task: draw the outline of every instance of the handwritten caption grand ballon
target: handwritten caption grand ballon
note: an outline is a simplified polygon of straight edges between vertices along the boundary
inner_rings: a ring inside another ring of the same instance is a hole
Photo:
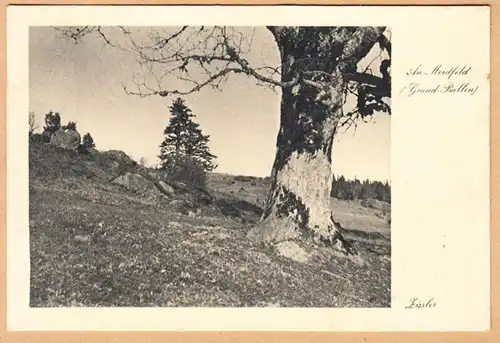
[[[472,66],[466,65],[444,66],[440,64],[429,67],[423,65],[419,65],[408,70],[405,74],[412,80],[400,90],[400,94],[410,97],[418,95],[447,94],[451,94],[474,95],[478,90],[479,86],[475,84],[468,79]]]

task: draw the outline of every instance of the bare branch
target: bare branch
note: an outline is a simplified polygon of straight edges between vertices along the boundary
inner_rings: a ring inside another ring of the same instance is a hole
[[[115,46],[115,45],[111,43],[111,42],[107,37],[102,31],[100,26],[97,26],[96,30],[100,35],[105,42],[109,45],[113,47]]]
[[[76,42],[84,36],[95,33],[111,46],[118,46],[134,55],[145,76],[141,79],[134,77],[135,91],[124,85],[125,92],[143,97],[154,95],[166,96],[171,95],[187,95],[198,91],[205,87],[220,90],[230,74],[243,74],[255,79],[257,83],[274,91],[276,87],[292,87],[300,83],[319,89],[326,94],[332,86],[333,75],[323,70],[314,70],[319,58],[324,59],[331,58],[327,53],[322,56],[312,55],[286,62],[278,67],[251,65],[246,55],[250,51],[255,30],[250,35],[246,35],[232,27],[193,27],[185,26],[178,28],[150,28],[146,33],[140,28],[134,29],[121,26],[117,27],[123,35],[125,47],[121,46],[120,42],[115,43],[103,31],[100,26],[87,26],[83,27],[57,28],[63,34]],[[353,31],[352,28],[337,28],[334,33],[341,49],[338,59],[339,70],[346,72],[344,80],[358,86],[346,88],[346,92],[357,96],[365,94],[379,98],[390,95],[390,88],[387,84],[388,79],[384,75],[379,77],[366,72],[357,72],[352,69],[352,62],[358,61],[367,54],[376,42],[390,53],[390,42],[383,34],[385,27],[367,27]],[[311,28],[289,27],[266,27],[275,39],[280,49],[285,44],[294,44],[294,39],[309,32]],[[287,63],[301,64],[300,72],[288,76],[286,81],[281,80],[283,68],[288,68]],[[165,87],[176,80],[181,82],[172,87]]]
[[[128,91],[126,86],[123,86],[127,94],[134,95],[138,95],[142,97],[153,95],[158,95],[163,97],[171,95],[187,95],[195,92],[200,90],[207,85],[211,85],[214,81],[218,80],[226,75],[230,73],[239,73],[244,72],[240,69],[234,68],[227,68],[214,75],[210,77],[205,81],[200,83],[196,83],[196,86],[191,88],[186,91],[180,91],[175,89],[171,90],[161,90],[161,91],[150,89],[145,83],[135,84],[139,87],[139,92],[134,92]],[[148,90],[147,93],[142,92],[141,88]]]

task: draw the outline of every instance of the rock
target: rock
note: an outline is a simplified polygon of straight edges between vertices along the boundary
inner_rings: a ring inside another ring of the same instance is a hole
[[[131,190],[141,193],[149,192],[153,192],[157,191],[157,190],[153,183],[145,178],[141,175],[133,173],[127,172],[124,174],[119,176],[112,181],[113,183],[121,185]]]
[[[158,184],[157,184],[161,192],[165,194],[165,195],[172,196],[176,193],[175,192],[174,188],[170,186],[170,185],[163,181],[159,181]]]
[[[169,202],[168,206],[178,213],[191,217],[195,217],[203,212],[202,211],[199,207],[193,203],[187,200],[177,200],[177,199]]]
[[[82,243],[88,243],[90,240],[90,236],[88,235],[83,236],[77,235],[74,238],[75,242]]]
[[[106,157],[114,160],[120,162],[120,164],[128,164],[133,165],[137,164],[133,159],[124,152],[119,150],[109,150],[101,153]]]
[[[177,212],[185,215],[189,215],[188,205],[187,205],[185,201],[181,200],[174,200],[170,202],[169,201],[169,206]]]
[[[276,247],[279,254],[300,263],[305,263],[310,260],[310,255],[302,248],[294,242],[288,241],[279,243]]]
[[[53,134],[50,139],[50,144],[57,146],[61,148],[73,150],[77,150],[80,145],[81,137],[79,133],[75,130],[66,130],[60,129]]]

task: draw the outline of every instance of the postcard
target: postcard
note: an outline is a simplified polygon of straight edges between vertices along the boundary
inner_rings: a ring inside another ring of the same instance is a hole
[[[489,6],[33,6],[8,6],[7,24],[7,329],[14,331],[51,330],[194,331],[484,331],[490,328],[490,12]]]

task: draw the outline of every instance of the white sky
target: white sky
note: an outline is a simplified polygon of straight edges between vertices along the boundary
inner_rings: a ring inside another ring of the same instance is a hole
[[[30,109],[34,111],[39,125],[43,125],[44,114],[51,110],[59,112],[63,122],[76,121],[78,130],[82,135],[90,131],[99,150],[117,149],[124,151],[137,160],[144,156],[150,165],[156,164],[164,129],[169,120],[168,107],[174,98],[147,97],[141,98],[125,94],[121,84],[131,84],[132,76],[139,69],[134,58],[121,50],[108,46],[100,39],[89,36],[77,44],[63,39],[50,27],[38,27],[30,29]],[[269,176],[274,159],[276,138],[278,134],[280,95],[257,85],[253,79],[240,75],[230,77],[221,93],[207,88],[184,98],[204,132],[211,136],[210,149],[217,156],[218,172],[246,175]],[[390,180],[390,116],[378,113],[372,122],[359,124],[357,130],[337,136],[333,149],[333,171],[346,177],[377,180]],[[262,58],[268,63],[275,65],[279,64],[278,53],[271,35],[263,28],[256,28],[249,60]],[[365,58],[371,61],[374,55]],[[173,83],[169,88],[177,87]]]

